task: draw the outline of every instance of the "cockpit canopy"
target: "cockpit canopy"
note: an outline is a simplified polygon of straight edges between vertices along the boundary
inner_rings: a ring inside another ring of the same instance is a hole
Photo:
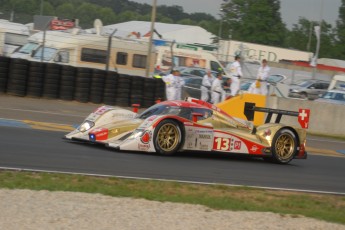
[[[182,117],[189,120],[192,120],[192,113],[199,113],[204,115],[198,119],[201,120],[208,118],[212,116],[213,112],[211,109],[205,108],[199,108],[187,107],[177,106],[165,104],[157,104],[153,106],[144,111],[143,113],[139,114],[137,118],[144,119],[154,115],[174,115]]]

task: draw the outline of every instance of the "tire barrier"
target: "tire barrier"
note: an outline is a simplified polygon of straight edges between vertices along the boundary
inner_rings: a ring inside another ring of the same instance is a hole
[[[114,72],[107,72],[105,77],[105,81],[103,95],[103,103],[109,105],[116,105],[117,86],[118,80],[118,73]]]
[[[116,94],[116,105],[125,107],[130,106],[131,87],[132,76],[124,74],[120,74],[118,77],[117,91]]]
[[[144,86],[145,78],[138,76],[132,76],[130,90],[130,98],[129,103],[130,107],[132,104],[139,104],[141,107],[143,104],[143,98]]]
[[[5,93],[6,93],[8,77],[10,61],[11,59],[8,57],[0,56],[0,94]]]
[[[60,76],[61,72],[61,65],[60,65],[53,63],[46,63],[45,70],[45,75],[43,89],[42,97],[44,98],[53,99],[57,99],[59,96]]]
[[[30,62],[26,60],[22,59],[11,59],[9,68],[9,72],[7,86],[7,93],[10,95],[19,96],[24,97],[22,96],[26,96],[27,83],[28,71]]]
[[[43,91],[43,87],[45,75],[45,71],[46,65],[45,63],[37,62],[30,62],[29,68],[28,71],[27,90],[27,96],[36,98],[40,98],[42,95]]]
[[[94,69],[92,72],[90,95],[89,101],[93,103],[98,104],[103,102],[103,95],[105,83],[106,75],[107,72],[104,70]]]
[[[84,68],[78,67],[76,72],[75,89],[74,99],[79,102],[85,103],[89,102],[90,93],[92,74],[92,69],[90,68]]]
[[[76,68],[72,66],[64,65],[61,68],[60,83],[59,98],[63,100],[70,101],[74,100],[75,88]]]
[[[144,79],[143,92],[143,98],[142,102],[141,107],[149,107],[154,104],[155,104],[155,91],[156,83],[154,79],[150,78],[146,78]]]
[[[160,101],[166,100],[165,89],[165,84],[162,79],[157,78],[153,79],[155,80],[155,100],[162,100]]]
[[[6,93],[16,96],[25,96],[39,98],[58,99],[70,101],[75,100],[79,102],[85,103],[89,102],[97,104],[103,103],[109,105],[114,105],[126,107],[139,103],[141,108],[149,107],[156,103],[156,99],[165,100],[165,85],[162,79],[146,78],[138,76],[133,76],[104,70],[60,65],[53,63],[31,62],[24,59],[14,59],[0,56],[0,93]]]

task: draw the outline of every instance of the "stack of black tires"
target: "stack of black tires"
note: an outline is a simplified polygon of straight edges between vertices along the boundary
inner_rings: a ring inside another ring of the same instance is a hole
[[[77,70],[75,67],[66,65],[63,65],[61,68],[60,81],[60,89],[59,98],[63,100],[70,101],[74,100],[75,87],[76,71]]]
[[[74,99],[79,102],[83,102],[84,103],[89,102],[91,86],[92,74],[92,69],[90,68],[84,68],[81,67],[77,68],[75,83],[75,92]]]
[[[10,61],[11,59],[7,57],[0,56],[0,93],[6,93],[7,87],[8,75],[9,71]]]
[[[118,77],[117,89],[116,96],[116,105],[125,107],[130,106],[131,96],[131,90],[132,76],[123,74],[119,74]]]
[[[114,72],[106,72],[105,79],[104,87],[103,92],[103,103],[109,105],[116,105],[117,88],[118,80],[118,73]]]
[[[53,63],[46,63],[45,68],[45,73],[44,80],[42,97],[44,98],[51,99],[55,99],[59,98],[60,83],[61,69],[62,65],[60,65]]]
[[[30,62],[29,68],[28,71],[27,88],[27,92],[26,96],[30,97],[39,98],[41,97],[43,93],[44,81],[45,79],[46,63],[36,62]]]
[[[11,95],[20,96],[26,96],[26,92],[28,72],[30,62],[26,60],[22,59],[11,59],[9,66],[8,78],[7,87],[7,94]]]

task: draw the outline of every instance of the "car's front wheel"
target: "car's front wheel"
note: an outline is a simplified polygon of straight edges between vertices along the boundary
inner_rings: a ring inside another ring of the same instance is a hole
[[[171,155],[177,152],[180,148],[182,144],[183,136],[183,134],[179,125],[176,121],[168,119],[164,120],[158,124],[154,132],[154,145],[156,152],[157,152],[163,155]]]
[[[276,134],[273,139],[272,146],[272,160],[277,163],[283,164],[287,164],[288,163],[292,160],[295,155],[297,151],[297,140],[296,136],[291,130],[287,129],[280,129]]]

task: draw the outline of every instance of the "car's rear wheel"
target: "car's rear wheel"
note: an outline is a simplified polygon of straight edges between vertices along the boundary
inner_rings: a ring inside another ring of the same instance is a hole
[[[159,153],[163,155],[171,155],[177,152],[180,148],[182,144],[183,136],[183,134],[179,125],[176,121],[168,119],[164,120],[158,124],[155,130],[154,135],[154,142],[155,150]]]
[[[287,129],[280,129],[276,134],[273,139],[272,146],[272,160],[277,163],[284,164],[286,164],[290,162],[293,158],[297,151],[297,140],[296,136],[291,130]]]

